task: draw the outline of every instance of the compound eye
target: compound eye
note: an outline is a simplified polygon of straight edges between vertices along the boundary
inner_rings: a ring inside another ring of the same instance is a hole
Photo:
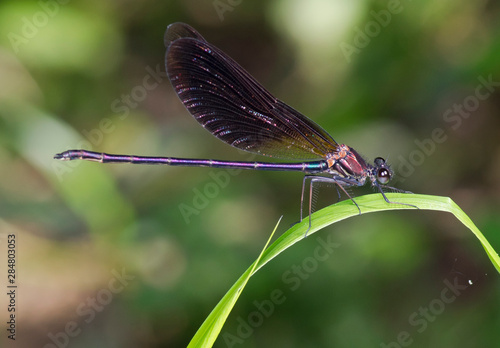
[[[382,168],[378,170],[377,175],[377,181],[382,184],[384,184],[388,183],[391,177],[391,175],[388,169],[384,168]]]
[[[375,166],[380,166],[384,164],[385,164],[385,159],[381,158],[382,157],[379,157],[375,158],[374,162]]]

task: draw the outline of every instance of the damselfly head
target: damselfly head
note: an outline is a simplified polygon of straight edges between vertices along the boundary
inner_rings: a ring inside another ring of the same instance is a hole
[[[390,180],[393,174],[389,166],[383,158],[379,157],[377,157],[374,161],[374,167],[372,173],[372,182],[375,180],[379,183],[383,185],[387,184]]]

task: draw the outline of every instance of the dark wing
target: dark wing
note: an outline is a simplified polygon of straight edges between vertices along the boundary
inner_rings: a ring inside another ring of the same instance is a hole
[[[336,150],[338,145],[326,131],[309,119],[273,96],[236,62],[216,47],[209,43],[191,27],[182,23],[174,23],[168,27],[165,35],[166,55],[166,67],[168,76],[181,101],[200,124],[218,138],[230,145],[243,150],[271,157],[303,159],[316,159]]]

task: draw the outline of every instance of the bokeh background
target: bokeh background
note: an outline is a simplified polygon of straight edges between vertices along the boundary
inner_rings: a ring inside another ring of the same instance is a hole
[[[241,160],[250,158],[222,143],[200,127],[182,106],[164,75],[163,34],[168,24],[178,21],[189,23],[211,42],[229,54],[278,97],[323,126],[339,142],[349,144],[371,160],[377,156],[387,157],[397,175],[394,185],[414,192],[451,197],[474,221],[496,250],[500,250],[500,4],[494,0],[396,1],[299,0],[120,1],[2,1],[0,7],[0,217],[1,293],[5,293],[7,234],[16,234],[18,262],[17,347],[184,347],[218,301],[257,256],[280,216],[284,215],[278,234],[299,219],[300,173],[245,172],[231,173],[210,169],[98,164],[87,162],[62,163],[51,159],[55,153],[72,148],[131,154]],[[450,215],[424,211],[397,211],[359,216],[328,227],[284,252],[251,279],[217,340],[216,347],[453,347],[492,347],[500,339],[500,278],[474,235]],[[338,244],[323,261],[314,258],[319,238]],[[0,322],[7,322],[7,295],[0,295]],[[286,299],[266,309],[276,290]],[[326,190],[318,199],[332,203],[336,192]],[[2,323],[1,346],[11,344]],[[372,192],[367,188],[352,191],[356,195]]]

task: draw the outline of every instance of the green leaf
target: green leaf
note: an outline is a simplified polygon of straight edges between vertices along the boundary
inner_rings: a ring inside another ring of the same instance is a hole
[[[189,347],[211,347],[222,327],[222,326],[250,277],[268,262],[291,246],[304,238],[309,223],[307,218],[303,221],[293,226],[282,235],[270,246],[266,249],[229,290],[202,325],[191,342]],[[373,194],[357,197],[356,201],[361,210],[361,214],[392,210],[428,210],[448,212],[452,214],[475,234],[481,243],[491,261],[500,274],[500,258],[493,248],[467,215],[448,197],[413,194],[388,193],[387,196],[390,201],[414,205],[420,209],[409,206],[397,204],[389,204],[378,194]],[[320,210],[312,215],[312,227],[308,232],[308,236],[327,226],[350,217],[359,216],[359,210],[350,200],[346,200]]]
[[[219,334],[230,312],[243,290],[251,276],[254,272],[255,268],[271,240],[281,220],[282,216],[277,223],[267,242],[259,256],[253,264],[240,278],[226,294],[213,310],[198,330],[188,346],[189,347],[211,347]]]

